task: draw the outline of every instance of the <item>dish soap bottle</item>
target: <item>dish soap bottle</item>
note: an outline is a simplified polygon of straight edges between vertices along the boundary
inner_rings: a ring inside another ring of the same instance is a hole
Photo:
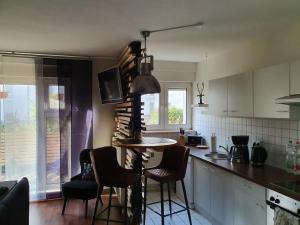
[[[290,173],[294,173],[295,163],[295,145],[294,147],[293,143],[291,139],[288,144],[286,146],[286,152],[285,167],[287,172]]]
[[[294,174],[299,175],[300,175],[300,143],[299,139],[296,143],[295,148],[295,163]]]

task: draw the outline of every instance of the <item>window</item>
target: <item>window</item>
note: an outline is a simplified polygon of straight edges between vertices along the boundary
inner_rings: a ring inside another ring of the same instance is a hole
[[[144,112],[143,110],[144,115],[144,119],[146,124],[149,125],[159,125],[159,94],[148,94],[142,96],[142,102],[144,102]]]
[[[177,83],[165,82],[160,84],[162,90],[160,94],[152,94],[142,95],[141,99],[144,104],[143,117],[148,130],[163,129],[169,130],[174,129],[178,129],[181,127],[186,129],[191,128],[191,111],[189,105],[190,105],[191,91],[191,84],[187,83]]]

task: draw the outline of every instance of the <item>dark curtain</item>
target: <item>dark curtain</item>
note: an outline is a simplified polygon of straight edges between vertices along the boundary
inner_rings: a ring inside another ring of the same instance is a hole
[[[92,148],[93,139],[92,106],[92,63],[88,60],[79,60],[57,59],[44,58],[42,61],[42,73],[45,80],[50,80],[57,89],[56,91],[59,104],[59,108],[56,110],[59,124],[59,146],[60,156],[58,169],[60,184],[69,180],[71,176],[78,174],[80,169],[79,160],[79,156],[81,151],[86,148]],[[49,87],[46,87],[46,94],[43,100],[49,104],[51,95]],[[44,83],[49,86],[49,82]],[[48,156],[52,153],[47,152]],[[52,198],[49,194],[48,198]]]

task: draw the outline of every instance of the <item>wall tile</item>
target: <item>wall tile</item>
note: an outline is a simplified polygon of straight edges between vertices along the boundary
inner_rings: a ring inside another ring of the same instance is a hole
[[[251,147],[254,141],[260,141],[267,150],[269,155],[268,157],[267,164],[279,167],[284,167],[285,151],[285,147],[290,139],[294,141],[300,138],[300,121],[280,119],[261,119],[243,118],[223,117],[201,114],[197,115],[193,115],[193,128],[203,136],[209,145],[211,133],[215,132],[217,136],[217,145],[226,145],[227,139],[229,137],[231,145],[231,135],[249,135],[249,147]],[[198,113],[195,110],[194,113]]]

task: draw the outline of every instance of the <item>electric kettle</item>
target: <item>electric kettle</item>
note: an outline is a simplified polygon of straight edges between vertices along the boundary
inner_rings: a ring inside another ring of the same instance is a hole
[[[253,167],[262,167],[264,164],[267,158],[267,153],[266,149],[261,146],[257,143],[253,143],[253,145],[251,155],[251,163]]]

